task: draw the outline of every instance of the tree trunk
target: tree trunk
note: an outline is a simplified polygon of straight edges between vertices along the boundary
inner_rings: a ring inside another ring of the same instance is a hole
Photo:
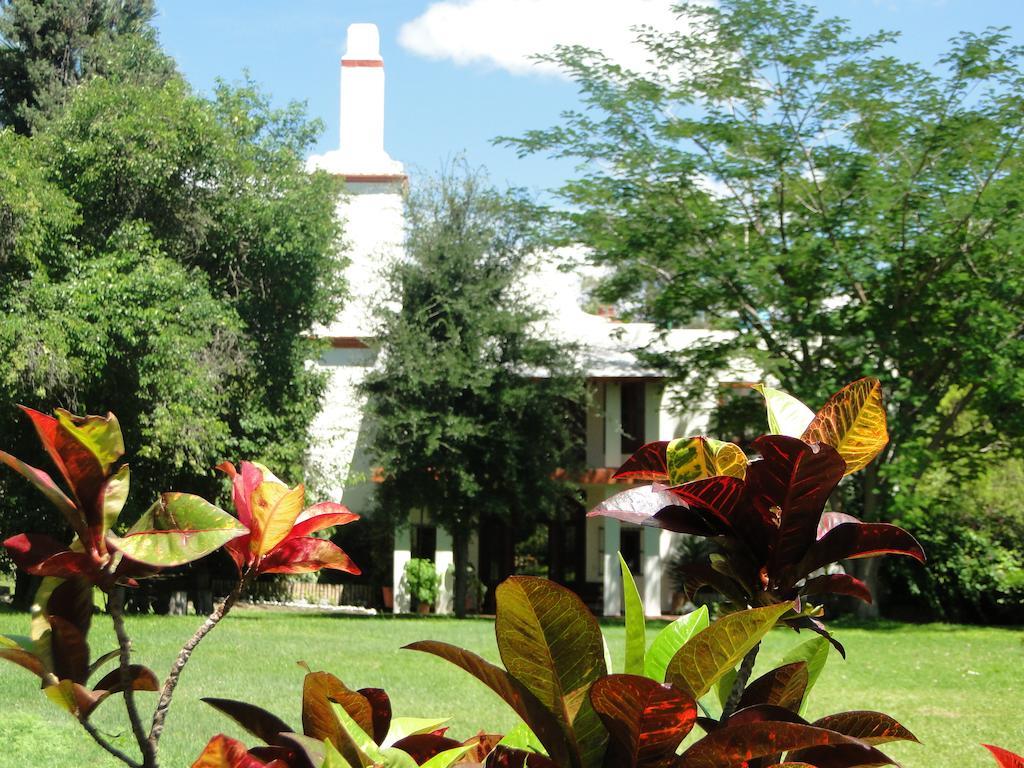
[[[880,615],[880,571],[878,557],[852,561],[854,575],[865,583],[872,594],[873,601],[869,604],[858,600],[856,614],[861,619],[877,619]],[[867,522],[877,521],[879,515],[878,502],[878,463],[873,463],[864,468],[862,476],[862,519]]]
[[[16,610],[29,612],[33,603],[34,597],[41,580],[28,574],[19,568],[15,572],[15,579],[13,599],[13,606]]]
[[[453,541],[453,555],[455,571],[454,576],[454,612],[457,618],[464,618],[466,614],[468,572],[469,532],[466,527],[459,525],[452,533]]]

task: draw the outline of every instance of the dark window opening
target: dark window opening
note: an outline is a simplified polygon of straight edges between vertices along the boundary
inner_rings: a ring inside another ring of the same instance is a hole
[[[641,529],[638,527],[623,527],[620,531],[620,552],[623,558],[633,575],[637,577],[642,574],[641,551]]]
[[[631,454],[639,449],[644,444],[645,438],[644,432],[645,412],[645,382],[622,382],[620,390],[621,443],[620,449],[623,454]]]
[[[412,526],[411,535],[411,557],[425,559],[434,561],[436,553],[436,527],[430,525],[416,524]]]

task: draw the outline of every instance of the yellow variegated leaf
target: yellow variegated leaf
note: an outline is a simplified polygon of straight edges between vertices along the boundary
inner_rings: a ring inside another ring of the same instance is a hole
[[[833,395],[819,411],[800,438],[807,442],[828,444],[837,450],[846,463],[846,475],[861,469],[876,457],[888,442],[886,414],[882,398],[881,385],[878,379],[869,377],[855,381]]]
[[[262,482],[253,492],[251,502],[254,529],[251,541],[251,551],[258,556],[262,556],[271,550],[288,536],[302,510],[304,501],[304,487],[301,483],[292,489],[276,482]]]
[[[126,464],[121,466],[117,473],[108,479],[101,490],[101,500],[103,513],[104,529],[109,530],[113,528],[126,502],[129,491],[130,481],[129,466]]]
[[[814,418],[814,412],[799,400],[785,392],[767,386],[763,384],[756,384],[753,388],[761,394],[765,401],[769,431],[770,434],[778,434],[794,437],[800,437]]]
[[[746,456],[738,446],[730,442],[708,439],[708,444],[712,449],[714,457],[715,475],[724,475],[744,479],[748,462]]]
[[[94,416],[76,416],[63,409],[56,409],[56,415],[62,427],[93,454],[100,465],[104,473],[109,472],[111,466],[123,455],[125,450],[122,435],[117,418],[110,412],[106,417]]]
[[[700,436],[675,439],[666,448],[666,461],[668,468],[670,485],[677,485],[719,475],[726,475],[743,479],[745,475],[747,460],[741,449],[734,444]]]

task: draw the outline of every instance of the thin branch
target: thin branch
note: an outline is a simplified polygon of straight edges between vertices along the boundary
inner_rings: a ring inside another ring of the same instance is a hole
[[[125,753],[108,742],[89,721],[81,718],[80,723],[85,731],[89,734],[98,745],[120,761],[132,768],[143,768],[142,764],[135,761]]]
[[[722,719],[728,718],[736,711],[752,672],[760,646],[759,642],[744,656],[726,702],[723,708]]]
[[[148,739],[155,753],[159,743],[174,692],[182,671],[195,648],[231,609],[250,580],[251,572],[247,572],[239,581],[226,600],[213,611],[182,648],[169,673],[162,688],[160,697],[154,714]]]
[[[115,587],[111,592],[108,607],[119,646],[119,663],[120,681],[123,688],[123,695],[133,734],[141,752],[144,766],[148,768],[157,764],[155,746],[149,741],[141,720],[135,699],[135,693],[130,671],[131,655],[131,640],[126,630],[123,611],[124,587]]]

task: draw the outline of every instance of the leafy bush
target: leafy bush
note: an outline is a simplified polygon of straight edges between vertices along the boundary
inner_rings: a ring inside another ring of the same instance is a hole
[[[1024,495],[1024,462],[1007,461],[966,486],[950,481],[942,469],[935,471],[915,490],[912,503],[900,515],[900,524],[917,537],[931,554],[932,561],[927,573],[891,564],[893,587],[897,598],[913,600],[917,606],[926,601],[934,617],[948,620],[1011,623],[1024,623],[1024,510],[1019,502]]]
[[[431,560],[420,558],[412,558],[405,565],[403,575],[403,582],[414,604],[413,608],[420,604],[434,606],[438,597],[439,579],[435,565]]]

